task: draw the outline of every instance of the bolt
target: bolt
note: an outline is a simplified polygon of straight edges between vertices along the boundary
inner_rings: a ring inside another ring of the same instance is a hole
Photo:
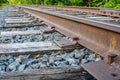
[[[73,39],[72,37],[73,41],[78,41],[80,39],[77,37],[73,37]]]
[[[55,26],[52,26],[51,29],[55,30]]]
[[[80,44],[78,42],[79,38],[77,37],[73,37],[72,39],[74,44],[76,47],[80,47]]]
[[[114,61],[114,59],[118,56],[115,54],[109,54],[108,57],[108,64],[112,64]]]

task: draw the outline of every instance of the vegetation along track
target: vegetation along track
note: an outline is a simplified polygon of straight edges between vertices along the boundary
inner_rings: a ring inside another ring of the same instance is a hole
[[[1,35],[0,36],[0,54],[1,54],[0,58],[1,62],[0,67],[0,79],[3,80],[39,80],[51,80],[55,79],[59,80],[64,79],[64,80],[68,79],[73,80],[94,80],[95,78],[99,80],[118,80],[120,79],[119,68],[119,39],[120,41],[119,34],[120,30],[119,29],[119,22],[114,24],[110,24],[106,22],[100,22],[99,20],[95,20],[90,18],[89,19],[85,17],[86,15],[82,16],[74,16],[74,12],[71,11],[72,15],[67,13],[69,13],[69,11],[53,9],[49,9],[45,7],[41,7],[25,6],[17,6],[13,7],[9,7],[7,13],[7,15],[3,18],[4,26],[2,25],[0,28]],[[80,14],[81,13],[82,15],[82,12],[76,12]],[[86,13],[87,17],[90,14]],[[90,76],[91,73],[94,77]],[[87,70],[90,74],[86,72]],[[63,13],[65,14],[60,14]]]

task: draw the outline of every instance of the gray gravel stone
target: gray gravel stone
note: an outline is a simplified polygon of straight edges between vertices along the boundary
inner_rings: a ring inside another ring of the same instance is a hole
[[[0,43],[20,43],[29,42],[33,42],[46,41],[52,41],[56,39],[53,37],[51,37],[55,35],[53,34],[49,33],[51,34],[38,34],[26,35],[22,35],[8,36],[4,36],[0,37]],[[60,37],[61,40],[63,37]],[[62,35],[62,34],[61,33],[61,35]]]
[[[37,63],[39,64],[33,64],[30,66],[34,69],[39,69],[41,67],[39,66],[43,64],[41,63]]]
[[[28,61],[27,65],[31,65],[34,64],[39,63],[39,60],[37,59],[33,59],[29,61]]]
[[[27,71],[32,70],[34,69],[30,66],[28,66],[25,70]]]
[[[54,60],[59,61],[63,60],[62,59],[62,56],[60,55],[56,55],[54,58]]]
[[[27,65],[26,64],[22,64],[18,67],[18,71],[22,71],[25,70],[25,69]]]
[[[61,68],[67,67],[69,66],[65,63],[61,61],[57,61],[54,63],[58,66],[56,67],[63,67]]]
[[[75,59],[73,58],[67,58],[67,60],[70,66],[72,64],[77,64]]]
[[[63,60],[67,60],[67,59],[71,58],[71,56],[67,54],[63,54],[61,55]]]
[[[0,65],[0,73],[2,73],[6,71],[6,66],[4,65]]]
[[[0,60],[5,61],[7,61],[7,56],[5,55],[1,55]]]
[[[45,64],[41,64],[40,67],[43,68],[47,67],[47,65]]]
[[[11,71],[16,71],[18,66],[20,65],[18,61],[17,63],[16,61],[8,65],[8,69]]]
[[[44,54],[42,58],[43,63],[44,62],[47,62],[49,59],[48,55]]]
[[[52,68],[62,67],[61,68],[72,66],[80,66],[81,63],[85,63],[97,61],[101,60],[102,58],[98,55],[94,53],[93,52],[86,49],[76,49],[71,52],[66,53],[65,51],[54,52],[50,52],[52,53],[48,55],[47,54],[41,55],[20,55],[16,56],[8,55],[1,55],[0,58],[0,73],[14,71],[19,71],[28,70],[37,69],[49,67]],[[86,54],[85,52],[86,50]],[[84,52],[84,56],[83,54]],[[79,54],[81,55],[78,55]]]
[[[50,64],[54,64],[55,60],[54,61],[54,56],[50,56],[49,58],[49,62]]]
[[[85,59],[82,59],[81,62],[83,64],[89,62]]]
[[[79,50],[81,51],[77,50],[74,51],[75,55],[75,59],[76,58],[82,59],[84,57],[85,53],[84,54],[84,49]]]

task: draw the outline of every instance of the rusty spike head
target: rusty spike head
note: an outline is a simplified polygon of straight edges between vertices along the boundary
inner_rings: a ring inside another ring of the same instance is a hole
[[[51,30],[52,28],[54,31],[55,27],[56,26],[51,26]]]
[[[36,21],[39,21],[39,18],[36,18]]]
[[[114,59],[118,56],[115,54],[109,54],[108,57],[108,64],[112,64],[114,61]]]
[[[73,41],[78,41],[80,39],[77,37],[73,37],[73,39],[72,37]]]

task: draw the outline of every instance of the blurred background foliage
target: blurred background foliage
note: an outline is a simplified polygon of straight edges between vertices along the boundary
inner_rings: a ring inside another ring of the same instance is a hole
[[[0,0],[0,5],[5,4],[3,3],[16,4],[30,4],[34,5],[34,4],[38,5],[42,4],[40,5],[52,5],[65,6],[65,5],[68,6],[79,6],[94,7],[98,7],[113,8],[119,8],[120,10],[120,0]]]
[[[4,5],[9,2],[6,0],[0,0],[0,6]]]

